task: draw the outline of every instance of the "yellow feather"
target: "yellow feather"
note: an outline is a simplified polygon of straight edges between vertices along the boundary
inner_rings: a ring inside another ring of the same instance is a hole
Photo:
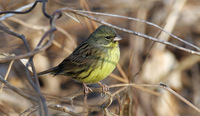
[[[84,77],[90,73],[90,71],[91,73],[87,78],[81,79],[74,79],[77,81],[87,83],[87,84],[92,83],[96,83],[102,80],[108,76],[115,68],[117,63],[118,63],[120,57],[120,53],[118,45],[118,42],[113,42],[111,43],[107,46],[105,47],[113,48],[108,50],[108,54],[105,55],[103,61],[102,67],[100,66],[98,66],[98,67],[94,69],[90,69],[86,72],[81,73],[79,76],[80,77]],[[92,70],[93,70],[92,73],[91,70]],[[102,64],[97,64],[100,65]]]

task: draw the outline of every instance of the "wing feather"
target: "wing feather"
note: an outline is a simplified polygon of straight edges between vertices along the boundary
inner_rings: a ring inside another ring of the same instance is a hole
[[[97,64],[98,59],[100,59],[101,55],[101,54],[100,50],[98,50],[91,46],[89,46],[87,42],[83,42],[80,46],[78,46],[72,54],[66,58],[58,65],[57,69],[54,70],[55,74],[56,75],[60,74],[72,76],[72,74],[75,75],[75,74],[77,75],[82,72],[88,70],[92,65]]]

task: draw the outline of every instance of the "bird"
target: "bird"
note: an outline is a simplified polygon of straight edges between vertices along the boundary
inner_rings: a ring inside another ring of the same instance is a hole
[[[87,86],[87,84],[91,84],[98,83],[102,86],[105,86],[99,82],[104,79],[115,69],[118,62],[120,58],[120,52],[119,45],[118,41],[122,39],[116,32],[113,28],[110,27],[105,25],[101,25],[92,33],[90,35],[87,39],[77,46],[74,51],[59,64],[59,65],[49,69],[41,72],[36,75],[40,76],[46,74],[53,74],[54,76],[59,75],[69,76],[70,77],[77,82],[82,83],[83,83],[84,87],[85,93],[89,93],[87,92],[93,90]]]

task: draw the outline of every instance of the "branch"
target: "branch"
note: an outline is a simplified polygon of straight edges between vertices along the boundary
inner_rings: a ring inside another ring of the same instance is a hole
[[[185,48],[171,43],[166,41],[160,40],[156,38],[146,35],[142,33],[137,32],[123,28],[116,26],[101,20],[87,14],[83,13],[84,11],[75,10],[67,7],[68,8],[63,8],[59,10],[64,11],[71,12],[73,13],[87,18],[93,20],[97,22],[111,27],[116,29],[130,34],[134,34],[134,35],[148,39],[156,42],[171,46],[180,50],[196,55],[199,55],[200,57],[200,52],[198,52],[196,51]],[[165,31],[160,27],[154,24],[149,22],[143,21],[143,22],[147,23],[148,24],[153,25],[158,28],[170,35],[179,40],[180,41],[181,41],[199,50],[200,51],[200,48],[189,43],[177,37],[172,34],[171,34],[166,31]],[[136,20],[136,19],[129,17],[125,17],[123,18],[134,20]],[[137,19],[137,22],[138,21],[142,21],[142,20]],[[114,16],[116,16],[115,14]]]
[[[21,90],[15,87],[9,83],[0,75],[0,81],[5,84],[8,88],[12,90],[18,94],[32,101],[38,102],[38,98],[37,100],[36,98],[29,95],[25,93]]]
[[[25,14],[30,12],[34,9],[38,2],[41,2],[41,0],[38,0],[33,3],[31,3],[20,8],[15,10],[16,11],[8,11],[0,12],[0,15],[5,14],[7,15],[5,15],[1,17],[0,16],[0,21],[4,20],[9,17],[13,16],[15,14]],[[21,11],[28,8],[30,7],[31,8],[26,11]]]

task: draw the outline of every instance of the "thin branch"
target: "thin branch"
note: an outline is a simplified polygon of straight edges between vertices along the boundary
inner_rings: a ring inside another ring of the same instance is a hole
[[[200,113],[200,109],[198,108],[186,99],[177,93],[168,86],[162,83],[160,83],[160,87],[161,87],[165,89],[174,95],[188,105],[194,109],[198,112]]]
[[[42,9],[43,13],[47,18],[51,18],[51,16],[50,15],[46,13],[46,4],[47,0],[41,0],[42,2]]]
[[[12,90],[18,94],[32,101],[38,102],[38,98],[37,100],[36,98],[29,95],[25,93],[21,90],[15,87],[9,83],[0,75],[0,81],[5,84],[8,88]]]
[[[74,112],[74,111],[69,108],[65,106],[59,105],[55,105],[51,104],[47,106],[51,108],[53,108],[51,109],[62,111],[69,114],[73,116],[78,116],[80,115]]]
[[[19,19],[15,17],[11,17],[6,20],[9,20],[15,22],[19,24],[28,28],[40,31],[44,31],[44,32],[48,31],[49,27],[48,26],[38,25],[32,24],[25,22],[24,21]]]
[[[10,63],[5,76],[4,79],[7,80],[9,74],[13,63],[14,61],[13,59]],[[5,84],[2,84],[0,90],[0,92],[2,92],[4,85]]]
[[[123,78],[123,80],[124,78],[126,82],[129,82],[129,80],[127,76],[119,63],[117,65],[117,69],[118,69]]]
[[[143,20],[131,17],[124,16],[120,15],[112,14],[105,13],[95,12],[90,11],[78,10],[72,10],[75,11],[85,13],[93,14],[96,15],[100,15],[114,17],[126,19],[135,21],[142,22],[155,27],[161,30],[167,34],[180,41],[194,48],[199,51],[200,51],[200,48],[182,39],[172,34],[165,30],[161,27],[153,23]],[[121,30],[120,28],[119,30]]]
[[[49,27],[45,26],[42,26],[30,24],[23,21],[14,17],[11,17],[7,19],[10,20],[20,24],[28,28],[40,31],[46,31],[44,32],[48,31]],[[73,46],[77,46],[77,45],[72,36],[65,30],[60,27],[57,26],[57,31],[61,32],[63,34],[70,40],[73,45]],[[55,45],[61,46],[57,44],[59,43],[55,41],[54,43],[53,41],[53,45],[55,42]],[[66,49],[68,48],[63,48],[68,52],[70,53],[72,52]]]
[[[31,107],[24,111],[25,112],[20,113],[20,115],[18,116],[28,116],[36,111],[38,111],[36,110],[40,107],[36,105],[35,105]]]
[[[147,62],[150,57],[152,51],[155,44],[155,42],[152,42],[148,50],[148,53],[145,59],[145,60],[139,68],[140,69],[136,72],[137,73],[133,75],[133,78],[131,78],[130,82],[133,82],[136,76],[140,74],[143,68]],[[162,30],[160,30],[156,36],[156,38],[159,37],[160,33],[161,35]],[[164,23],[163,28],[165,25]]]
[[[0,58],[0,62],[4,62],[12,60],[20,59],[32,56],[45,50],[50,46],[51,46],[52,42],[53,41],[48,41],[46,44],[39,49],[37,49],[33,51],[31,51],[27,53],[16,56],[10,56],[2,58]],[[43,37],[47,37],[47,35],[57,30],[56,29],[55,27],[54,29],[47,31]]]
[[[4,26],[1,22],[0,24],[0,30],[1,30],[7,33],[20,39],[23,41],[28,52],[30,51],[30,48],[26,40],[25,36],[17,33]],[[10,57],[14,57],[16,56],[12,56]]]
[[[65,12],[63,12],[65,15],[71,18],[75,21],[79,23],[81,22],[76,18]]]
[[[31,3],[20,8],[15,10],[16,11],[8,11],[0,12],[0,15],[5,14],[7,15],[5,15],[1,17],[0,16],[0,21],[4,20],[9,17],[13,16],[15,14],[25,14],[32,11],[34,9],[38,2],[41,2],[41,0],[38,0],[33,3]],[[31,8],[26,11],[22,11],[25,9],[29,8],[29,7]]]
[[[124,79],[121,77],[113,73],[112,72],[109,76],[119,81],[124,83],[128,83],[129,81],[125,79]]]
[[[118,84],[110,85],[109,88],[117,87],[121,87],[130,86],[137,88],[144,87],[160,87],[165,89],[170,92],[170,93],[174,95],[188,105],[198,112],[200,113],[200,109],[198,108],[190,102],[174,91],[169,87],[166,85],[161,83],[159,84],[139,84],[133,83],[129,83],[127,84]]]
[[[32,65],[32,69],[34,74],[33,75],[35,82],[37,86],[36,87],[34,83],[32,83],[32,77],[31,79],[30,75],[28,75],[28,79],[31,84],[38,93],[42,103],[44,110],[46,116],[48,116],[48,111],[45,98],[43,96],[40,91],[40,87],[37,75],[34,66],[33,68],[33,57],[32,55],[29,59],[28,64],[27,62],[26,68],[28,69],[29,64],[31,64]],[[54,12],[54,13],[51,18],[50,23],[51,21],[51,26],[50,30],[54,30],[55,28],[55,22],[60,16],[60,12]],[[36,47],[34,51],[41,48],[42,47],[41,43],[42,44],[44,40],[44,38],[41,38],[41,39]],[[53,32],[49,35],[50,37],[48,38],[50,38],[48,42],[47,43],[51,42],[51,44],[54,39],[54,34]],[[29,73],[28,71],[27,73]]]
[[[28,66],[31,65],[32,70],[34,74],[36,75],[36,73],[34,65],[32,59],[32,57],[30,57],[29,61],[26,66],[26,72],[28,79],[29,82],[32,87],[39,93],[40,93],[40,89],[38,88],[40,88],[39,83],[37,78],[36,80],[36,76],[33,77],[35,77],[34,80],[35,78],[35,83],[33,83],[31,76],[30,78],[30,73],[28,69]],[[26,40],[25,36],[23,35],[21,35],[12,31],[9,29],[1,25],[0,24],[0,29],[9,34],[17,37],[21,39],[24,43],[27,49],[28,53],[30,52],[30,48],[27,41]],[[47,116],[48,116],[48,112],[46,106],[45,100],[43,96],[41,95],[40,97],[43,104],[43,108],[45,109],[44,111]],[[36,86],[35,84],[36,82]],[[41,107],[40,109],[42,109]]]
[[[130,34],[134,34],[134,35],[148,39],[156,42],[171,46],[180,50],[196,55],[199,55],[200,57],[200,52],[199,52],[185,48],[171,43],[166,41],[160,40],[156,38],[146,35],[142,33],[137,32],[123,28],[113,25],[104,21],[98,19],[87,14],[80,12],[77,11],[79,10],[75,10],[70,8],[63,8],[59,10],[66,10],[66,11],[74,13],[81,16],[86,17],[97,22],[111,27],[116,29]],[[200,50],[200,48],[196,47],[193,45],[191,45],[187,43],[187,45],[189,45],[199,50]],[[179,40],[182,41],[183,43],[183,40]],[[161,29],[161,30],[165,31],[162,29]],[[160,30],[160,27],[159,28]],[[172,37],[172,34],[171,35]],[[173,36],[174,38],[174,35]]]
[[[101,105],[106,103],[104,102],[108,102],[107,101],[112,98],[109,98],[112,97],[113,97],[121,92],[126,90],[127,88],[127,86],[123,86],[125,87],[121,88],[118,90],[111,94],[110,94],[110,97],[106,99],[102,101],[99,103],[98,104],[99,106],[103,106]],[[110,107],[107,105],[105,106],[103,107],[105,108]]]

